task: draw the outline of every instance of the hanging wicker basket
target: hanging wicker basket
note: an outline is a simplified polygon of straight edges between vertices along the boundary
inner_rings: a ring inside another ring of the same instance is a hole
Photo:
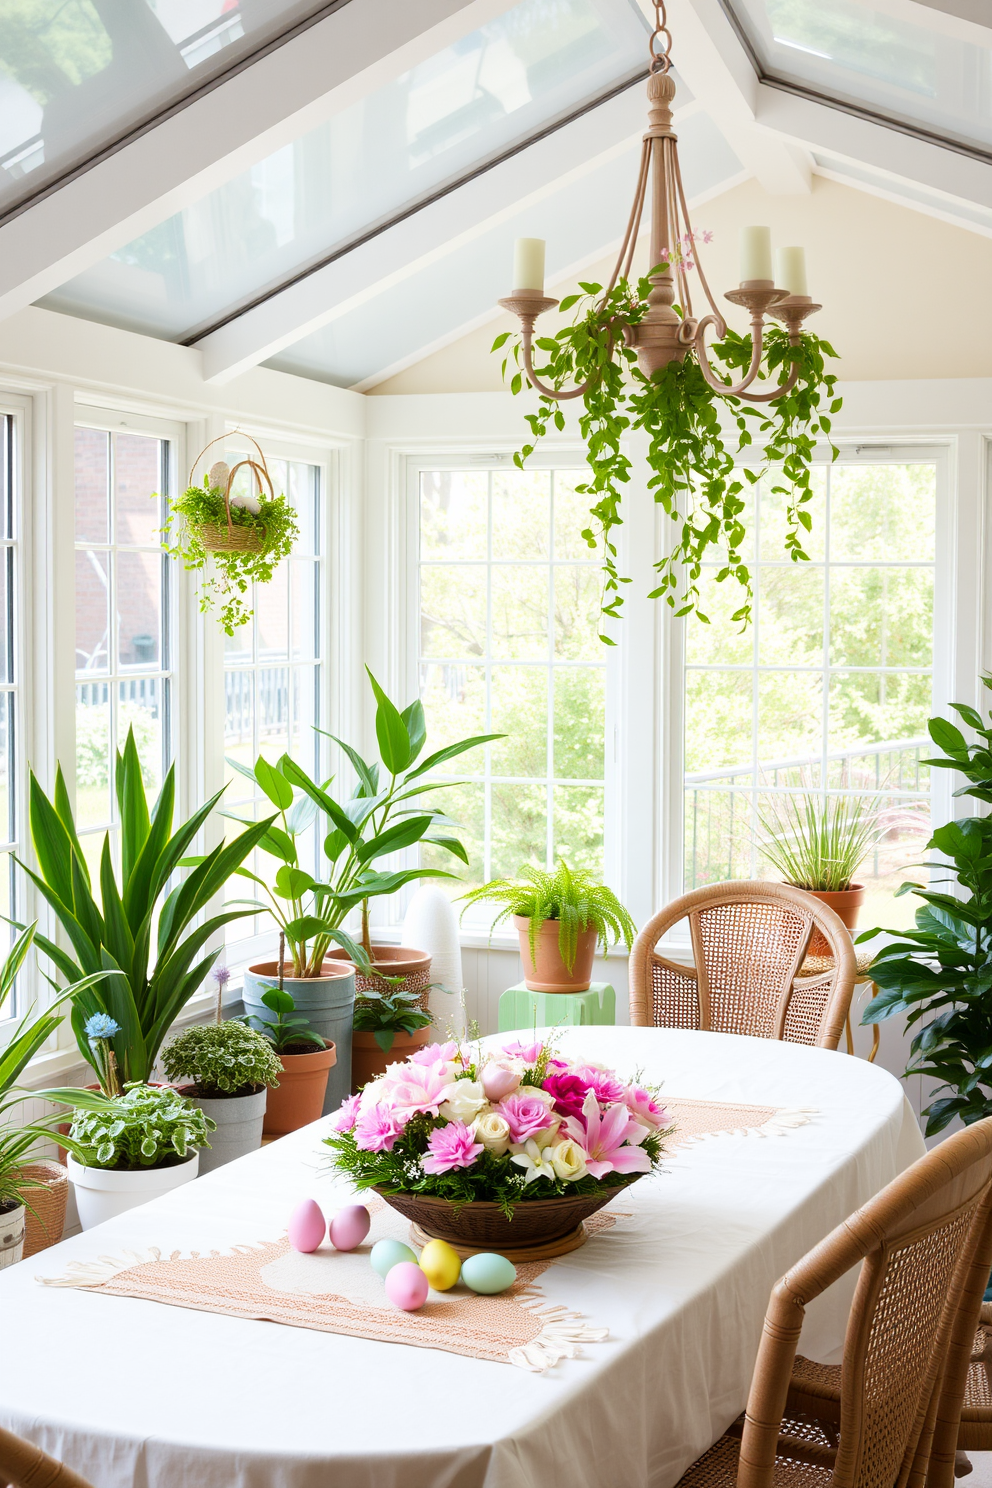
[[[274,488],[261,447],[252,439],[260,459],[247,458],[236,463],[228,472],[224,493],[226,527],[218,523],[202,523],[197,530],[205,551],[216,553],[263,553],[266,547],[266,536],[255,528],[244,527],[233,522],[231,514],[231,490],[235,476],[242,467],[249,467],[254,474],[259,496],[263,496],[267,485],[270,499],[275,500]],[[210,447],[209,443],[194,463],[191,480],[198,462]]]

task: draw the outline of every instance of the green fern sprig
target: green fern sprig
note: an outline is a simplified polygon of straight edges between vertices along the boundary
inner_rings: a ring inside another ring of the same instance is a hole
[[[528,934],[531,957],[535,960],[537,937],[546,921],[557,921],[559,925],[559,950],[566,968],[571,972],[575,962],[579,933],[595,928],[598,942],[604,947],[624,941],[629,951],[637,932],[631,917],[614,893],[587,870],[572,869],[560,858],[553,872],[528,864],[521,869],[521,881],[498,879],[471,890],[463,896],[466,909],[472,904],[486,901],[502,905],[493,922],[493,930],[512,915],[529,919]]]

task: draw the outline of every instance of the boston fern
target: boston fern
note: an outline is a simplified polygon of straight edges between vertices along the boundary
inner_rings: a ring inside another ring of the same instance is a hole
[[[636,351],[621,338],[620,326],[638,324],[647,312],[651,281],[647,276],[633,285],[623,278],[607,293],[596,283],[580,283],[583,294],[565,297],[561,312],[579,306],[573,323],[534,343],[547,360],[534,371],[557,389],[587,382],[579,422],[591,476],[575,489],[589,498],[591,523],[581,534],[591,549],[602,547],[604,581],[601,613],[619,619],[622,607],[621,585],[631,581],[619,572],[614,531],[622,522],[623,487],[630,481],[631,462],[621,446],[631,430],[648,434],[649,488],[675,527],[675,541],[655,565],[660,580],[648,597],[663,597],[679,616],[694,612],[703,621],[698,583],[704,559],[722,556],[716,578],[740,584],[740,604],[732,618],[746,624],[751,614],[752,576],[743,558],[745,493],[770,466],[778,472],[773,490],[784,493],[786,504],[786,551],[794,561],[807,561],[803,535],[811,530],[811,460],[819,436],[828,436],[842,399],[834,396],[836,377],[825,371],[824,357],[837,355],[827,343],[806,331],[792,348],[785,328],[773,327],[765,332],[764,376],[784,383],[795,363],[800,367],[799,381],[789,394],[757,407],[718,393],[706,383],[692,349],[650,379],[639,369]],[[751,359],[751,338],[728,331],[723,341],[710,348],[711,361],[729,385]],[[561,432],[566,415],[557,401],[542,395],[537,413],[525,416],[534,437],[514,458],[520,469],[552,423]],[[734,463],[758,438],[758,460],[746,465]],[[525,385],[522,371],[512,374],[511,389],[516,395]],[[503,348],[513,333],[498,335],[492,350]],[[734,432],[728,435],[720,410],[727,409]],[[519,368],[521,342],[514,340],[512,357]]]
[[[569,973],[574,966],[578,934],[593,928],[603,946],[623,940],[629,949],[636,935],[636,928],[627,911],[609,888],[597,882],[595,876],[585,870],[572,869],[562,858],[551,873],[529,864],[521,870],[522,881],[495,880],[471,890],[463,896],[468,905],[486,901],[503,904],[493,923],[493,928],[512,915],[528,919],[531,957],[535,959],[537,937],[545,922],[559,922],[559,951]]]
[[[912,892],[926,903],[916,911],[914,930],[889,932],[897,938],[877,954],[870,973],[879,990],[865,1011],[863,1022],[876,1023],[905,1012],[908,1027],[920,1026],[911,1044],[912,1060],[906,1073],[925,1075],[953,1093],[932,1102],[925,1112],[927,1136],[941,1131],[957,1115],[967,1125],[992,1114],[992,816],[980,815],[952,822],[934,831],[928,846],[941,854],[934,883],[957,883],[959,894],[906,882],[898,893]],[[929,721],[930,736],[945,755],[923,763],[959,772],[967,782],[954,793],[992,804],[992,728],[984,726],[980,713],[965,704],[954,704],[955,711],[978,736],[979,743],[968,744],[962,732],[949,721],[938,717]],[[984,677],[984,685],[992,690],[992,677]],[[880,932],[872,930],[858,938],[863,940]]]

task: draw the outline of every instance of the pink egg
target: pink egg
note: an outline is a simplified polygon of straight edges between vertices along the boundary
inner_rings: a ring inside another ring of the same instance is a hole
[[[329,1226],[329,1238],[335,1248],[342,1251],[351,1251],[361,1244],[369,1232],[371,1221],[369,1212],[365,1206],[356,1204],[346,1207],[333,1217]]]
[[[290,1244],[295,1250],[305,1253],[314,1252],[319,1246],[324,1236],[326,1225],[323,1213],[315,1201],[307,1198],[295,1208],[288,1222],[288,1236]]]
[[[429,1285],[426,1275],[418,1266],[410,1262],[400,1262],[389,1271],[385,1280],[385,1291],[390,1300],[400,1309],[410,1311],[418,1310],[427,1299]]]
[[[487,1098],[492,1102],[498,1102],[517,1088],[520,1083],[519,1075],[493,1064],[489,1064],[484,1067],[481,1074],[481,1082]]]

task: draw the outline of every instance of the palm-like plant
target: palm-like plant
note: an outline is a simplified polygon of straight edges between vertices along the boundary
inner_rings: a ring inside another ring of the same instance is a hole
[[[574,967],[579,933],[594,928],[603,947],[623,941],[630,948],[636,935],[636,928],[629,914],[613,892],[586,870],[570,869],[563,859],[559,859],[557,867],[551,872],[529,865],[521,869],[522,881],[493,880],[462,895],[467,907],[484,900],[504,905],[493,921],[493,928],[512,915],[529,920],[529,942],[532,960],[536,957],[537,936],[545,922],[559,922],[559,952],[569,973]]]
[[[199,952],[227,924],[253,911],[229,908],[195,923],[230,877],[269,830],[274,818],[251,824],[231,844],[223,842],[199,860],[186,877],[169,891],[169,883],[223,792],[217,792],[173,833],[175,794],[174,767],[169,770],[154,806],[150,812],[133,732],[129,732],[123,752],[116,756],[115,784],[120,816],[121,876],[118,885],[108,833],[102,849],[99,878],[100,904],[93,896],[89,869],[79,841],[61,767],[57,773],[53,801],[47,797],[32,772],[28,818],[39,871],[21,865],[58,917],[72,948],[70,952],[44,936],[35,938],[62,975],[77,985],[73,993],[72,1024],[82,1056],[92,1065],[94,1056],[84,1026],[95,1013],[107,1014],[119,1027],[112,1044],[123,1082],[148,1081],[165,1035],[179,1013],[201,984],[220,951]],[[99,987],[92,981],[98,971],[106,980]]]

